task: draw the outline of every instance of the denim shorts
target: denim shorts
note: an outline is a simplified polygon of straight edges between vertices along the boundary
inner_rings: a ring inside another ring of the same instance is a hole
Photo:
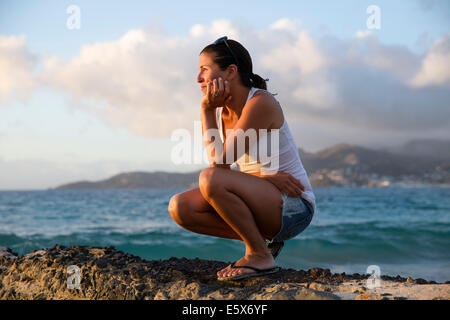
[[[278,242],[288,240],[293,238],[299,234],[307,228],[312,220],[314,214],[314,210],[312,206],[308,201],[303,198],[299,196],[295,197],[288,196],[283,193],[283,198],[284,202],[281,206],[282,210],[282,225],[280,230],[278,234],[271,240],[268,242]]]

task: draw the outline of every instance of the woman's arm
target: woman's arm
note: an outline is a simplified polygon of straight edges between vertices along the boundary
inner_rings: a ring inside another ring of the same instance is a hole
[[[201,102],[201,112],[202,134],[205,144],[210,167],[220,167],[230,169],[230,165],[223,161],[222,152],[225,144],[221,141],[216,118],[216,113],[217,107],[220,107],[231,101],[230,89],[228,81],[224,81],[219,76],[219,79],[215,79],[207,83],[207,88],[206,93]],[[213,91],[218,91],[218,95],[214,96]],[[212,154],[212,150],[214,150],[214,157]],[[205,131],[208,134],[205,136]]]
[[[290,196],[301,196],[303,190],[305,192],[305,188],[298,179],[294,178],[291,174],[282,172],[278,172],[272,175],[263,175],[258,172],[254,173],[249,173],[259,177],[265,179],[273,184],[281,191],[285,193]]]
[[[244,154],[249,152],[250,144],[258,142],[260,129],[268,129],[272,123],[278,107],[273,105],[273,100],[269,99],[266,95],[258,95],[248,101],[243,109],[241,115],[232,130],[227,129],[227,133],[226,138],[223,144],[216,142],[220,137],[216,120],[216,108],[222,106],[231,101],[231,97],[228,82],[214,79],[214,84],[215,88],[220,88],[213,91],[219,92],[217,97],[211,94],[211,83],[207,83],[207,92],[202,101],[201,108],[201,113],[202,129],[204,133],[204,138],[207,150],[210,166],[218,166],[227,168]],[[251,137],[255,137],[256,141],[252,141]],[[214,158],[212,155],[212,149],[214,149]],[[243,148],[238,146],[243,144]],[[248,141],[245,137],[249,137]]]
[[[252,143],[257,143],[259,136],[259,130],[263,129],[267,130],[271,125],[275,116],[276,110],[267,96],[263,95],[258,95],[248,101],[244,108],[238,120],[232,129],[227,129],[227,132],[223,147],[222,153],[216,156],[217,161],[229,165],[235,162],[246,153],[248,154]],[[211,111],[207,112],[206,110],[202,112],[203,114],[204,120],[208,128],[212,128],[217,129],[215,111]]]
[[[202,134],[204,137],[204,133],[208,131],[213,133],[215,138],[213,140],[218,139],[216,146],[219,142],[222,146],[222,150],[224,145],[220,139],[220,135],[218,129],[216,118],[216,108],[213,109],[209,108],[203,108],[202,106],[201,112]],[[214,147],[214,142],[210,140],[211,136],[209,134],[204,140],[206,146],[208,158],[209,158],[210,167],[220,167],[230,169],[230,164],[222,163],[217,163],[220,158],[220,155],[216,155],[212,156],[211,152],[209,150]],[[214,148],[214,152],[217,152],[216,148]],[[216,130],[215,134],[214,130]]]

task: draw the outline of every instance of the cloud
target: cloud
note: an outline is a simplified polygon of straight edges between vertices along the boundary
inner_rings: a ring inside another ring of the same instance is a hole
[[[33,70],[37,63],[37,58],[35,55],[31,54],[26,45],[26,39],[24,35],[18,36],[4,36],[0,35],[0,103],[4,104],[15,99],[23,100],[27,99],[32,89],[36,86],[36,82],[33,76]]]
[[[44,68],[42,79],[47,85],[58,88],[70,94],[73,104],[87,109],[106,121],[112,126],[128,129],[139,135],[155,137],[167,137],[174,127],[185,127],[190,124],[188,120],[196,118],[201,92],[195,84],[199,41],[190,44],[188,39],[169,37],[153,32],[146,32],[142,30],[131,30],[115,42],[99,43],[84,46],[79,55],[68,63],[64,63],[56,57],[50,57],[43,62]]]
[[[166,35],[157,28],[131,30],[115,41],[94,43],[83,46],[77,56],[66,63],[56,56],[48,56],[41,61],[42,69],[38,78],[39,84],[49,86],[67,93],[73,106],[88,110],[113,127],[126,129],[137,135],[152,138],[169,138],[174,129],[186,128],[192,131],[194,122],[199,120],[199,106],[202,96],[199,86],[195,81],[197,74],[198,55],[202,48],[221,36],[226,35],[241,42],[251,52],[255,73],[269,79],[269,91],[276,93],[291,126],[301,127],[305,124],[334,128],[339,134],[339,127],[351,127],[355,131],[370,131],[374,135],[383,132],[393,132],[400,136],[411,134],[421,135],[424,131],[449,132],[450,118],[448,109],[449,93],[449,36],[444,36],[431,47],[425,56],[420,56],[404,46],[382,44],[373,32],[357,31],[354,37],[342,39],[330,35],[319,38],[313,36],[306,30],[300,28],[300,21],[283,18],[270,24],[267,28],[258,30],[236,21],[217,20],[208,25],[198,24],[192,26],[186,36]],[[28,51],[23,40],[17,46],[25,57]],[[25,74],[30,74],[33,64],[21,64],[27,66]],[[28,76],[31,84],[35,85],[32,77]]]
[[[83,46],[78,56],[65,63],[55,56],[47,57],[43,62],[43,71],[40,77],[41,82],[51,87],[57,88],[68,93],[73,106],[87,109],[114,127],[127,129],[138,135],[156,138],[169,138],[174,129],[179,128],[193,129],[193,122],[199,119],[200,102],[203,95],[196,81],[198,69],[198,58],[200,51],[214,39],[225,34],[239,39],[239,31],[227,20],[213,21],[210,26],[194,25],[186,37],[167,36],[158,29],[138,29],[129,31],[116,41],[95,43]]]
[[[360,30],[356,32],[355,35],[356,38],[360,38],[360,39],[372,36],[375,34],[372,31],[368,30]]]
[[[288,32],[293,33],[292,41],[278,41],[270,48],[266,48],[266,53],[261,58],[262,67],[269,69],[279,72],[297,72],[299,71],[304,74],[312,73],[316,71],[326,64],[326,59],[318,48],[316,41],[309,35],[307,31],[298,31],[287,29],[274,29],[275,33],[279,30],[283,32]]]
[[[269,29],[274,30],[285,30],[293,32],[297,30],[299,30],[298,29],[300,25],[300,21],[298,20],[292,20],[287,18],[283,18],[278,20],[269,26]]]
[[[196,38],[200,38],[207,39],[208,42],[212,42],[217,38],[226,35],[231,39],[239,38],[240,30],[236,28],[232,22],[226,19],[220,19],[212,22],[210,26],[203,25],[201,24],[197,24],[191,27],[190,32],[190,36]]]
[[[420,70],[413,78],[410,82],[411,86],[420,88],[428,86],[448,84],[450,83],[450,33],[435,42],[427,53],[422,62]]]
[[[449,108],[450,94],[447,87],[448,79],[441,76],[438,85],[431,87],[413,87],[409,84],[420,71],[422,65],[427,65],[430,56],[423,58],[404,46],[382,44],[374,33],[360,32],[353,38],[343,40],[330,36],[319,38],[313,38],[304,30],[293,32],[284,30],[291,38],[290,42],[286,42],[286,36],[268,37],[271,49],[266,49],[267,54],[262,56],[255,65],[264,67],[269,74],[271,91],[277,92],[288,118],[301,126],[304,122],[313,123],[326,128],[351,127],[361,131],[370,130],[375,135],[385,132],[395,132],[422,135],[424,130],[437,131],[444,128],[450,135],[450,113]],[[441,44],[431,49],[432,54],[443,51]],[[441,66],[446,66],[450,60],[441,54]],[[446,43],[444,36],[439,43]],[[450,68],[444,68],[445,75]]]

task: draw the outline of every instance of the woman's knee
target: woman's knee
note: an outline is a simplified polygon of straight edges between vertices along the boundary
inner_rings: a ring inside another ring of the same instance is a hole
[[[184,198],[182,194],[177,194],[173,196],[172,196],[169,202],[168,210],[172,218],[175,222],[181,226],[182,225],[187,225],[189,220],[189,216],[191,215],[191,212],[189,204],[186,198],[185,196]]]
[[[212,197],[217,191],[221,189],[222,185],[223,177],[223,170],[226,169],[210,167],[202,170],[199,176],[199,187],[202,194],[207,197]]]

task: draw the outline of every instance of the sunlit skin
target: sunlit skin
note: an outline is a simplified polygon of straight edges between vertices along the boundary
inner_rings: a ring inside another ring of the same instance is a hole
[[[205,97],[206,95],[208,82],[211,86],[212,92],[228,87],[231,94],[231,100],[225,100],[229,97],[224,97],[224,115],[231,123],[235,123],[240,116],[249,92],[250,88],[244,86],[240,80],[236,65],[232,64],[228,66],[226,70],[221,70],[219,66],[214,63],[212,56],[208,53],[202,53],[199,58],[199,72],[197,78],[197,82],[201,85],[201,89]]]
[[[204,170],[199,175],[199,187],[174,195],[169,202],[169,212],[176,223],[185,229],[194,232],[224,238],[244,241],[246,248],[245,256],[235,262],[235,266],[250,266],[262,269],[275,267],[275,262],[263,239],[273,238],[281,228],[281,190],[291,194],[298,194],[303,187],[298,180],[287,174],[280,173],[272,177],[263,177],[234,170],[229,170],[229,165],[214,165]],[[245,130],[249,128],[260,129],[280,128],[284,119],[280,108],[276,101],[269,93],[258,92],[246,103],[250,88],[243,85],[236,68],[233,64],[222,70],[214,63],[212,54],[202,53],[199,58],[197,81],[200,85],[204,96],[201,103],[202,124],[207,128],[217,128],[215,109],[223,106],[223,117],[225,128],[237,128]],[[246,268],[234,269],[229,266],[216,273],[220,277],[228,277],[239,274],[255,272]],[[214,92],[219,94],[214,97]]]

